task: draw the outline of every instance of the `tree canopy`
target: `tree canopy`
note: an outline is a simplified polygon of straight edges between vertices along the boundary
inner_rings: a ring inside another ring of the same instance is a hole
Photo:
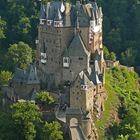
[[[55,102],[52,96],[51,97],[47,91],[40,91],[36,96],[35,101],[36,99],[37,104],[39,104],[42,109],[46,109],[52,106],[54,103]]]
[[[11,72],[7,71],[1,71],[0,74],[0,85],[8,85],[9,80],[12,79],[13,75]]]
[[[18,44],[14,44],[10,45],[10,48],[8,49],[7,58],[7,62],[8,60],[7,64],[10,70],[10,68],[11,68],[15,69],[13,68],[18,67],[22,69],[26,69],[28,65],[32,62],[32,49],[28,46],[30,45],[23,43],[25,42],[19,42]]]
[[[39,110],[38,106],[30,102],[19,102],[17,103],[12,105],[12,108],[14,111],[12,115],[12,117],[15,123],[19,129],[19,131],[18,132],[21,138],[19,139],[29,140],[33,140],[35,138],[36,134],[35,124],[39,123],[41,121],[40,116]]]
[[[63,140],[63,136],[62,133],[63,135],[62,131],[60,131],[61,126],[60,125],[59,123],[54,121],[55,122],[50,123],[46,122],[44,128],[43,129],[44,135],[43,140]]]

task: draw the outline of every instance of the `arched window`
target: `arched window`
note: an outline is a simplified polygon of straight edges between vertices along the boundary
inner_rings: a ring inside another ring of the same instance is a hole
[[[70,64],[70,60],[69,57],[63,57],[63,67],[65,68],[69,68]]]

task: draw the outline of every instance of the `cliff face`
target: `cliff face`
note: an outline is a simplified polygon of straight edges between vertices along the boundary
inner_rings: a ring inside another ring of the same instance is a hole
[[[118,139],[121,134],[123,138],[124,137],[128,134],[128,138],[138,138],[137,132],[139,131],[140,126],[137,122],[140,118],[138,114],[139,114],[140,100],[140,90],[139,92],[140,87],[139,82],[139,78],[137,74],[133,71],[130,71],[130,70],[126,68],[115,67],[106,71],[106,82],[105,86],[108,98],[106,102],[105,103],[105,110],[101,119],[101,120],[96,122],[96,126],[98,129],[99,138],[100,140],[104,140],[106,138],[104,137],[111,139],[109,138]]]

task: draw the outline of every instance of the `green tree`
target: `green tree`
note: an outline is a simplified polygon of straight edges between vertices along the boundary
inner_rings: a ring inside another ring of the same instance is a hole
[[[128,48],[125,52],[121,53],[121,59],[122,63],[129,66],[130,65],[135,65],[136,61],[135,63],[136,60],[137,52],[134,48]]]
[[[29,140],[33,140],[35,138],[36,134],[35,124],[37,124],[41,122],[40,117],[41,114],[39,113],[39,109],[37,105],[33,104],[30,102],[20,102],[13,104],[11,108],[12,108],[14,112],[12,113],[12,117],[18,129],[18,131],[17,132],[20,137],[20,139]]]
[[[60,125],[58,122],[55,121],[51,123],[46,122],[45,125],[43,129],[43,140],[63,140],[63,135],[62,131],[60,131],[61,126]]]
[[[20,43],[11,45],[9,49],[8,48],[7,59],[8,63],[7,63],[10,68],[14,69],[16,66],[22,68],[22,69],[26,69],[28,65],[32,62],[32,49],[28,46],[30,45],[23,43],[25,42],[18,42]]]
[[[0,39],[5,38],[5,34],[6,22],[5,21],[1,19],[1,16],[0,18]]]
[[[104,53],[104,57],[107,61],[108,60],[116,61],[116,54],[113,52],[110,53],[107,47],[105,46],[103,47]]]
[[[8,85],[8,82],[11,78],[12,80],[13,74],[11,72],[7,71],[1,71],[0,74],[0,85]]]
[[[11,116],[11,113],[9,112],[10,113],[4,112],[1,111],[0,114],[0,124],[1,128],[0,126],[0,131],[1,137],[0,135],[0,140],[9,140],[14,139],[15,140],[19,140],[19,135],[18,137],[17,130],[19,129],[17,129],[15,124]]]
[[[116,56],[114,52],[111,52],[110,55],[110,59],[114,61],[116,61]]]
[[[52,96],[51,97],[47,91],[42,91],[38,93],[35,99],[37,103],[38,105],[39,103],[39,106],[43,109],[45,109],[51,107],[54,103],[55,102]]]
[[[130,135],[122,136],[124,135],[119,135],[118,139],[116,140],[128,140],[129,136]]]

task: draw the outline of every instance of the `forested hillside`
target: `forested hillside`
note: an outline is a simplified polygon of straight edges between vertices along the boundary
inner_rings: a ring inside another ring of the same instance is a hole
[[[140,37],[139,39],[140,33],[140,0],[98,0],[98,1],[103,8],[104,17],[103,28],[103,35],[104,45],[106,45],[109,49],[111,51],[115,52],[117,56],[117,57],[123,64],[131,66],[139,66],[140,58]]]

